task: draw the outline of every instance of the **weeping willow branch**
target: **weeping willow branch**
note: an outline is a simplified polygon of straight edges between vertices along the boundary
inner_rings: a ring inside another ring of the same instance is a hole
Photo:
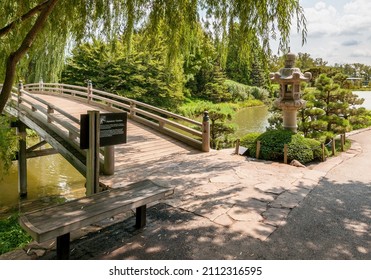
[[[50,1],[48,0],[42,3],[41,3],[30,10],[17,19],[13,21],[4,27],[0,29],[0,37],[4,36],[7,34],[17,26],[17,24],[21,23],[32,17],[43,10],[45,7]]]
[[[20,46],[16,51],[10,54],[7,60],[5,78],[2,90],[0,94],[0,112],[2,112],[10,95],[15,78],[16,74],[16,67],[18,63],[31,47],[37,36],[40,32],[45,24],[49,16],[55,7],[59,0],[48,0],[47,2],[41,11],[33,26],[32,26],[30,30],[25,37]]]

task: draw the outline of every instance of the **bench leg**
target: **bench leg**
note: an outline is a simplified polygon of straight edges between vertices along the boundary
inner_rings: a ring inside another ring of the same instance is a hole
[[[68,233],[57,237],[57,259],[60,260],[68,260],[70,255],[70,233]]]
[[[136,208],[136,228],[139,228],[137,229],[144,227],[146,224],[146,205]]]

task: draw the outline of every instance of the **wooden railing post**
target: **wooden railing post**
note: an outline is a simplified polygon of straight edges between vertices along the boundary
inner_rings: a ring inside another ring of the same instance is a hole
[[[54,114],[54,109],[48,105],[47,108],[47,122],[50,123],[52,122],[52,118],[50,116],[53,112]]]
[[[341,150],[343,153],[344,149],[345,139],[345,134],[341,134],[340,136],[342,137],[340,139],[341,143]]]
[[[259,141],[257,141],[256,146],[256,159],[259,159],[261,146],[261,142]]]
[[[287,164],[288,162],[288,144],[284,144],[284,163]]]
[[[129,113],[131,118],[133,118],[134,117],[136,113],[135,112],[136,106],[134,102],[130,102],[130,113]]]
[[[207,152],[211,151],[210,150],[210,125],[208,111],[205,111],[204,113],[202,125],[202,151]]]
[[[88,80],[87,85],[88,102],[89,103],[90,103],[92,99],[92,92],[93,88],[92,85],[92,81],[90,80]]]
[[[237,139],[236,142],[235,150],[235,154],[239,155],[240,140],[241,139]]]
[[[21,99],[22,93],[21,91],[25,88],[23,86],[23,82],[21,81],[19,81],[18,86],[18,106],[22,101]]]

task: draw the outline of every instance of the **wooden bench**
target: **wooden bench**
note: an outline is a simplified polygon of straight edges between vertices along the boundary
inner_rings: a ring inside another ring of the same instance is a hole
[[[21,215],[19,221],[21,226],[39,243],[56,238],[57,255],[57,259],[68,259],[70,251],[70,232],[103,220],[128,210],[136,209],[136,227],[141,228],[145,226],[146,222],[146,205],[152,202],[160,200],[173,193],[173,189],[166,188],[159,186],[149,180],[145,180],[124,187],[113,189],[64,203]]]

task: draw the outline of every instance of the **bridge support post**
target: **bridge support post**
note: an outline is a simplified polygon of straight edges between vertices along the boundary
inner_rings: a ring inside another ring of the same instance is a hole
[[[103,174],[106,175],[113,175],[115,170],[115,166],[114,164],[115,160],[115,156],[114,151],[115,151],[114,146],[105,146],[104,149],[104,157]]]
[[[91,195],[98,192],[99,188],[99,169],[100,165],[99,156],[99,150],[100,142],[99,144],[100,119],[100,115],[99,111],[88,111],[89,121],[89,147],[87,152],[86,165],[86,195]]]
[[[20,197],[26,197],[27,195],[27,166],[26,145],[26,125],[23,123],[19,121],[18,123],[17,132],[20,138],[19,139],[18,161],[18,190]]]
[[[202,125],[202,151],[207,152],[211,151],[210,150],[210,129],[209,116],[207,111],[204,112],[204,113]]]

